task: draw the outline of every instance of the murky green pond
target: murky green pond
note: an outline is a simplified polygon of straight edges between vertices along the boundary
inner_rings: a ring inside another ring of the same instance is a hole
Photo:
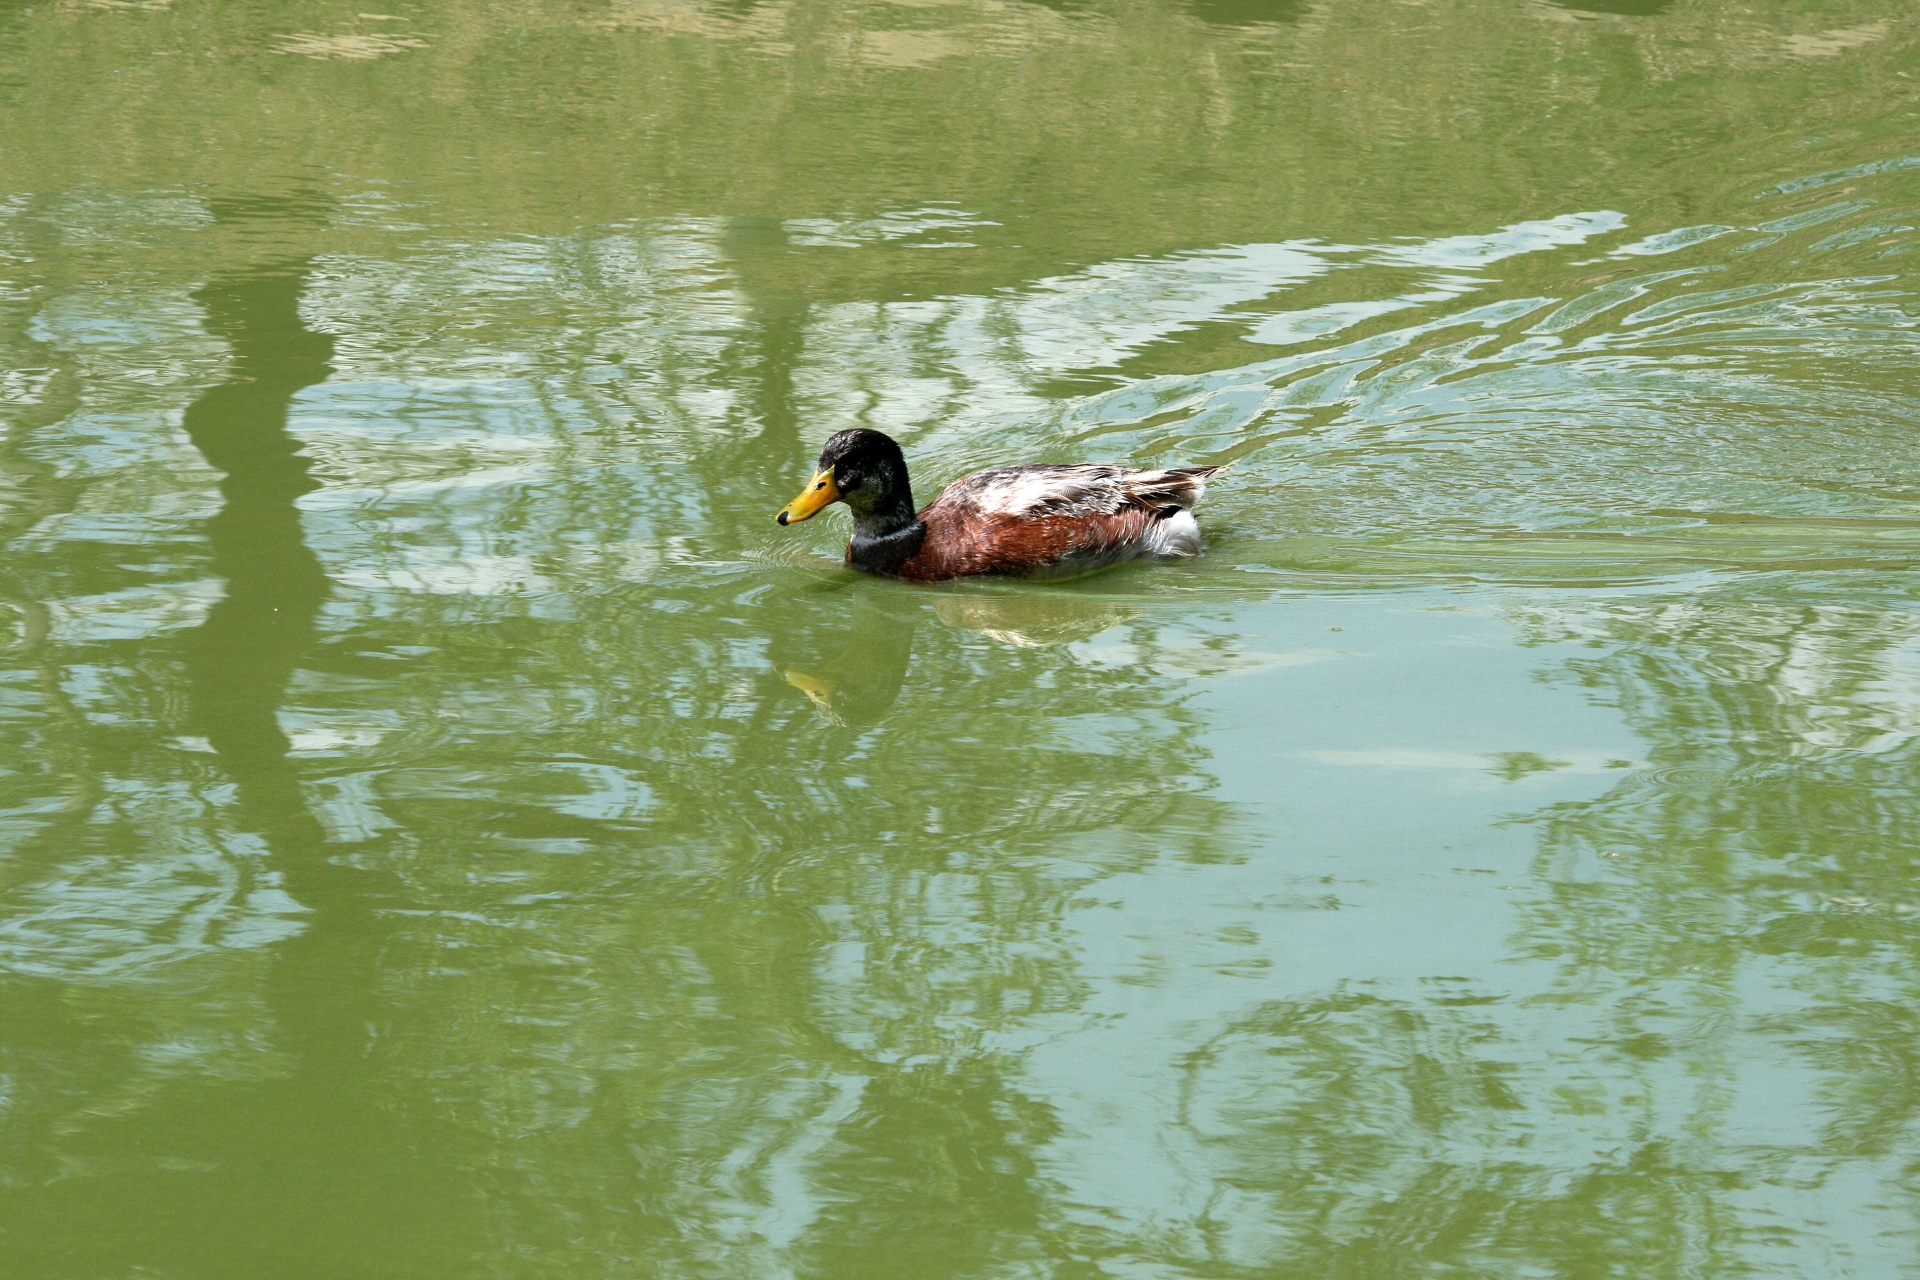
[[[211,0],[0,0],[0,1272],[10,1280],[580,1280],[587,1277],[1078,1280],[1920,1276],[1920,12],[1904,0],[571,0],[387,5]],[[1200,506],[1207,556],[1056,585],[901,586],[842,570],[845,515],[775,528],[826,435],[858,424],[902,439],[923,497],[972,468],[1031,460],[1232,465]]]

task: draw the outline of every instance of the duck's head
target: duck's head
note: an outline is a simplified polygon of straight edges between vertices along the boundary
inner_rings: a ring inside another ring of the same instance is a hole
[[[890,436],[870,429],[849,429],[833,435],[823,447],[815,473],[805,489],[776,515],[777,523],[783,525],[806,520],[833,503],[844,501],[853,510],[857,523],[896,517],[902,509],[910,520],[913,508],[911,490],[902,449]]]

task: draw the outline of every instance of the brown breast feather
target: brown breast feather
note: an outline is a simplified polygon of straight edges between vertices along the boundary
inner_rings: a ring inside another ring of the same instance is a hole
[[[1019,516],[944,505],[937,500],[918,516],[928,527],[922,549],[902,565],[898,575],[906,580],[928,582],[977,575],[1019,575],[1074,554],[1095,554],[1139,539],[1158,515],[1148,507],[1131,507],[1115,513],[1048,517]]]

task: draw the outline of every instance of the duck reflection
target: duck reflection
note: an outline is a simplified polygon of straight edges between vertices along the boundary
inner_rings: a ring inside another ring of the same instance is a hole
[[[1140,610],[1108,599],[1085,595],[1036,592],[1018,588],[1005,590],[991,589],[942,596],[933,602],[933,613],[942,622],[1019,648],[1042,648],[1088,639],[1139,615]]]
[[[891,709],[900,694],[910,663],[914,633],[922,617],[919,607],[896,608],[865,594],[855,603],[851,626],[839,648],[817,662],[804,660],[778,668],[783,679],[811,699],[822,718],[841,727],[861,728],[876,723]]]
[[[861,728],[880,722],[898,699],[910,667],[915,633],[929,613],[940,623],[1022,649],[1044,648],[1087,639],[1139,615],[1139,610],[1104,598],[994,585],[935,595],[930,602],[917,594],[905,597],[896,590],[864,591],[855,602],[849,631],[829,655],[816,660],[800,659],[776,664],[783,679],[808,697],[823,718],[842,727]]]

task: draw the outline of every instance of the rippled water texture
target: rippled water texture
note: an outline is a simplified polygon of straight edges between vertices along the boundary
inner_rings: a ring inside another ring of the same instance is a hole
[[[354,6],[202,0],[0,0],[0,1272],[10,1280],[581,1280],[585,1277],[1070,1280],[1920,1276],[1920,302],[1920,17],[1893,0],[895,0],[578,0]],[[773,526],[827,434],[857,424],[901,438],[923,497],[971,468],[1034,459],[1231,465],[1200,506],[1207,556],[1064,584],[903,588],[839,568],[845,516]]]

